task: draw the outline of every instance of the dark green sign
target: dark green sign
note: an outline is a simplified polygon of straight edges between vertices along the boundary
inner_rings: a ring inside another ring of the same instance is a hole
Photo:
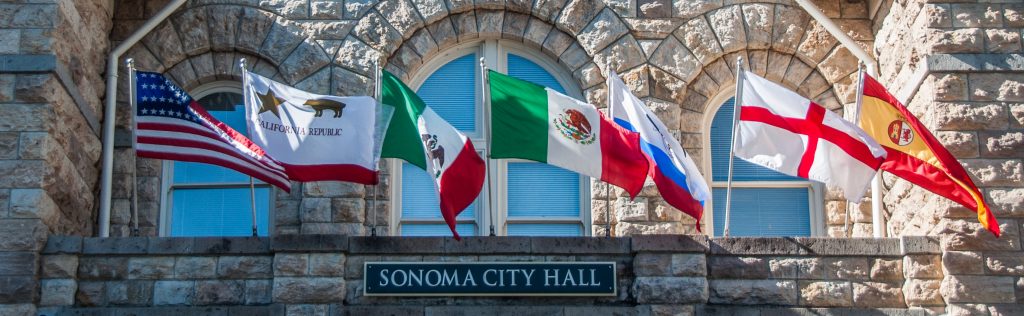
[[[364,266],[364,295],[369,296],[612,296],[616,295],[616,269],[615,262],[540,262],[536,263],[518,262],[366,262]]]

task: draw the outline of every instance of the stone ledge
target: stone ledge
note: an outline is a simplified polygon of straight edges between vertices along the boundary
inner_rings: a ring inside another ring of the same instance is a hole
[[[95,136],[100,136],[100,122],[98,117],[91,107],[88,106],[78,87],[74,82],[72,74],[68,67],[58,60],[55,55],[21,54],[19,55],[0,55],[0,73],[53,73],[72,99]]]
[[[706,236],[700,235],[642,235],[630,237],[632,252],[685,252],[706,253],[708,249],[708,244],[709,240]]]
[[[276,252],[342,252],[354,254],[555,254],[627,254],[643,252],[704,253],[712,255],[782,256],[900,256],[908,254],[941,254],[937,239],[931,237],[873,238],[842,239],[838,238],[770,238],[750,237],[708,238],[696,235],[647,235],[614,238],[598,237],[467,237],[459,241],[449,237],[371,237],[336,235],[282,235],[271,237],[127,237],[105,238],[66,236],[50,236],[43,254],[61,253],[94,255],[107,254],[159,254],[166,255],[183,254],[270,254]]]
[[[212,306],[170,307],[113,307],[41,308],[38,312],[39,315],[51,315],[55,316],[74,315],[91,315],[95,316],[134,315],[161,316],[202,315],[247,316],[270,315],[285,315],[285,305],[281,304],[271,304],[273,305],[251,306]]]
[[[83,238],[78,236],[49,236],[46,245],[42,251],[43,254],[60,254],[62,253],[73,254],[82,252],[82,244]]]
[[[698,305],[696,309],[695,315],[861,315],[914,316],[924,316],[929,315],[925,309],[871,308],[798,308],[747,307],[720,306],[714,305]]]
[[[930,72],[1001,72],[1024,71],[1024,54],[937,54],[926,56],[926,64]]]

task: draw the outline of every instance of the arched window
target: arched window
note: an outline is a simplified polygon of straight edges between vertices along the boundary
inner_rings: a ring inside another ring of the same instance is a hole
[[[457,217],[457,229],[462,236],[489,235],[489,226],[494,223],[496,235],[581,236],[589,234],[589,178],[550,165],[520,160],[491,160],[489,174],[491,187],[485,187],[475,203]],[[410,84],[421,98],[441,116],[470,137],[481,156],[485,156],[487,145],[484,135],[487,122],[485,118],[479,60],[484,55],[489,68],[522,79],[543,85],[577,98],[583,97],[568,75],[560,71],[561,67],[538,53],[499,40],[489,40],[463,45],[449,50],[439,57],[426,64]],[[393,214],[392,227],[398,234],[408,236],[425,235],[448,236],[450,232],[441,217],[431,178],[423,170],[403,162],[395,162],[393,178],[396,184],[392,201]],[[487,198],[493,198],[495,210],[493,214],[487,208]]]
[[[804,179],[785,175],[738,158],[734,158],[730,230],[730,236],[806,236],[821,235],[821,211],[823,186]],[[709,136],[712,196],[713,230],[714,236],[722,236],[724,231],[728,173],[734,109],[734,98],[730,97],[718,106],[710,122]]]
[[[236,171],[222,167],[207,164],[175,161],[165,161],[163,171],[163,193],[161,197],[161,218],[160,235],[165,236],[250,236],[252,232],[252,216],[250,190],[250,177]],[[211,115],[243,134],[248,134],[240,82],[216,82],[201,86],[190,93]],[[268,184],[255,180],[256,221],[259,235],[266,236],[269,231],[269,214],[272,192]]]

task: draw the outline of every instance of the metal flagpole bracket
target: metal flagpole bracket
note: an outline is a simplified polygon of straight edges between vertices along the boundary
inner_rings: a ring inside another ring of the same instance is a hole
[[[131,182],[132,180],[131,211],[131,223],[132,227],[131,236],[139,236],[139,225],[137,189],[137,164],[136,145],[136,138],[137,126],[135,117],[136,115],[136,96],[137,92],[135,88],[136,82],[134,58],[128,58],[124,61],[129,72],[129,89],[130,95],[129,99],[132,134],[132,163],[131,167],[132,173]]]
[[[728,238],[730,231],[731,209],[732,185],[735,150],[737,139],[738,122],[742,101],[743,74],[744,70],[742,66],[742,57],[737,57],[736,66],[736,89],[733,107],[734,115],[733,119],[732,138],[730,149],[729,165],[728,172],[725,216],[725,220],[723,230],[723,235]]]
[[[490,122],[485,121],[490,118],[490,102],[488,94],[488,78],[487,73],[488,69],[486,65],[486,58],[480,57],[479,62],[481,71],[482,89],[482,95],[484,104],[485,118],[484,127],[485,125],[485,136],[490,143],[491,139]],[[486,177],[487,181],[488,202],[487,205],[490,216],[489,227],[489,236],[496,236],[494,221],[496,221],[497,215],[493,207],[492,181],[490,171],[492,170],[490,167],[491,161],[490,144],[486,148],[485,167],[487,171]]]

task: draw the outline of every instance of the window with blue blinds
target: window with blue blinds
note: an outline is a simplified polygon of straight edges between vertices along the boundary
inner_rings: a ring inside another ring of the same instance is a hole
[[[811,235],[810,210],[810,189],[805,187],[789,188],[753,187],[743,184],[758,181],[808,181],[797,177],[793,177],[737,158],[734,161],[730,232],[730,236],[807,236]],[[728,167],[732,133],[734,106],[734,99],[730,98],[719,109],[713,119],[710,132],[710,139],[712,162],[712,178],[715,183],[712,191],[714,215],[714,235],[723,236],[725,221],[726,191],[724,184],[728,179]]]
[[[414,165],[402,162],[401,200],[401,215],[404,220],[442,220],[441,215],[438,196],[432,178],[425,171]],[[403,224],[401,228],[401,234],[405,236],[449,235],[450,231],[445,224]],[[478,202],[474,202],[456,217],[460,220],[471,220],[475,218]],[[471,236],[476,234],[476,224],[457,224],[456,229],[460,235]]]
[[[173,165],[171,192],[171,201],[168,232],[171,236],[250,236],[252,232],[252,204],[248,185],[250,177],[227,168],[207,164],[175,161]],[[219,92],[202,97],[197,100],[211,115],[243,134],[247,133],[244,106],[241,93]],[[257,187],[255,191],[256,219],[259,235],[264,236],[268,235],[270,200],[271,188],[257,179]]]
[[[566,94],[565,90],[551,74],[542,67],[531,61],[523,57],[513,54],[508,54],[508,75],[519,79],[529,81],[544,86],[548,87],[562,94]]]
[[[582,191],[590,187],[581,185],[581,175],[542,163],[510,161],[502,173],[493,173],[496,182],[504,185],[504,193],[493,205],[505,207],[505,216],[493,219],[495,227],[504,227],[506,235],[533,236],[582,236],[588,229],[582,221],[586,200],[582,198]],[[484,122],[477,122],[477,114],[481,112],[478,93],[481,86],[477,53],[471,53],[450,61],[427,76],[417,93],[433,110],[461,131],[476,132],[472,136],[480,149],[486,146],[481,138]],[[413,165],[402,163],[400,181],[401,200],[399,230],[402,236],[450,236],[450,231],[442,219],[432,178],[424,171]],[[566,93],[565,87],[541,65],[524,56],[508,53],[504,67],[509,75],[549,87],[561,93]],[[487,234],[487,227],[481,226],[482,200],[478,200],[459,215],[456,229],[461,236]],[[482,49],[488,50],[486,42]]]
[[[477,59],[476,54],[468,54],[449,62],[430,75],[419,88],[417,93],[427,105],[456,128],[464,132],[473,132],[477,130],[476,113],[476,94],[479,88],[476,84],[478,80]]]
[[[805,188],[739,188],[733,187],[733,193],[730,226],[730,236],[807,236],[811,235],[809,215],[809,190]],[[714,201],[714,227],[716,236],[722,236],[725,225],[725,210],[726,188],[713,188],[712,193]]]

